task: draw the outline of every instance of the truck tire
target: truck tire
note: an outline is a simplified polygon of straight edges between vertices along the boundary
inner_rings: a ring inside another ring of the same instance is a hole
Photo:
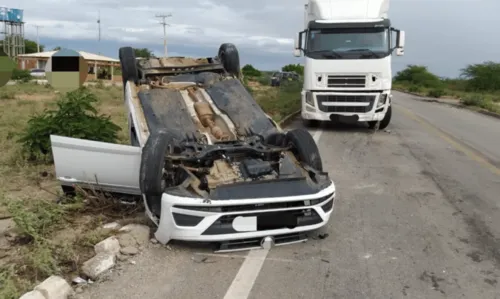
[[[237,49],[235,45],[230,43],[225,43],[220,46],[218,53],[218,56],[226,72],[236,77],[237,78],[241,78],[240,63],[239,54]]]
[[[379,126],[379,130],[383,130],[389,126],[392,116],[392,106],[393,105],[389,106],[387,111],[383,119],[382,121],[381,119]],[[376,121],[370,121],[372,122],[368,122],[370,129],[374,129],[376,124]]]
[[[319,171],[323,171],[323,167],[321,158],[319,150],[316,143],[311,135],[307,130],[299,128],[286,132],[286,142],[288,145],[292,145],[292,150],[299,161]]]
[[[136,63],[136,59],[134,51],[132,47],[121,47],[119,50],[119,58],[121,66],[122,72],[122,77],[124,85],[127,81],[131,81],[137,84],[139,79],[137,66]]]

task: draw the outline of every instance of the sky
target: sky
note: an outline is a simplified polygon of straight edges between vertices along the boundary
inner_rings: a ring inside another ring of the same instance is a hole
[[[117,58],[119,47],[128,46],[151,49],[157,55],[163,55],[163,29],[156,14],[173,14],[166,20],[170,24],[167,28],[168,51],[169,55],[208,57],[216,55],[219,45],[226,42],[234,43],[238,48],[242,65],[249,63],[262,70],[276,70],[289,63],[303,63],[303,58],[293,57],[293,39],[304,26],[304,5],[308,0],[148,0],[144,1],[128,0],[14,0],[15,5],[0,2],[0,6],[24,9],[25,37],[36,41],[36,25],[40,26],[39,31],[40,42],[50,50],[57,46],[95,53]],[[469,64],[500,60],[500,39],[497,32],[500,27],[500,0],[391,0],[389,15],[393,26],[406,32],[405,57],[393,56],[393,73],[403,69],[409,64],[426,65],[431,72],[444,77],[457,77],[460,73],[460,69]],[[98,10],[101,16],[101,43],[98,42],[98,29],[97,24]]]

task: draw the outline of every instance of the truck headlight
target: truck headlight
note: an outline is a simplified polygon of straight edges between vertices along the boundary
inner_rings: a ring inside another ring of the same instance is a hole
[[[315,106],[314,103],[313,95],[312,92],[306,92],[305,97],[305,102],[310,105],[313,106]]]
[[[382,94],[379,96],[379,100],[377,106],[378,107],[382,106],[386,103],[387,99],[387,94]]]

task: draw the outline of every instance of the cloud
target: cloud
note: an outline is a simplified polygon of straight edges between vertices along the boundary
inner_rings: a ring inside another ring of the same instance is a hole
[[[270,26],[274,21],[261,19],[259,15],[271,18],[279,16],[277,24],[284,25],[283,12],[275,3],[258,0],[250,2],[242,1],[191,0],[175,1],[148,1],[148,4],[130,0],[117,1],[113,0],[18,0],[15,6],[24,9],[27,36],[36,36],[36,29],[33,25],[40,25],[40,37],[61,39],[96,40],[98,36],[98,26],[97,21],[99,10],[101,17],[101,39],[127,43],[162,44],[163,36],[163,29],[157,14],[173,14],[165,20],[171,25],[166,27],[168,44],[187,44],[217,48],[221,43],[232,42],[238,46],[277,53],[291,53],[294,35],[297,30],[283,30],[286,26]]]
[[[58,45],[65,44],[70,47],[86,48],[81,42],[86,40],[88,47],[95,47],[98,34],[97,16],[100,9],[102,34],[102,44],[113,45],[112,53],[116,53],[119,46],[147,47],[157,52],[163,50],[163,29],[155,15],[172,13],[172,17],[168,18],[167,37],[171,51],[186,55],[215,53],[222,42],[233,42],[240,50],[242,59],[256,65],[264,65],[263,61],[295,63],[303,61],[292,56],[293,39],[304,26],[304,5],[308,0],[150,0],[142,2],[134,0],[16,0],[13,8],[24,8],[25,29],[27,38],[36,39],[36,28],[32,25],[40,25],[40,39],[43,44],[51,40]],[[495,37],[500,24],[497,13],[500,9],[500,1],[485,0],[391,0],[390,14],[392,25],[407,32],[405,57],[394,57],[393,64],[396,71],[408,64],[425,64],[432,70],[442,75],[453,76],[468,63],[479,63],[486,60],[497,60],[500,40]]]

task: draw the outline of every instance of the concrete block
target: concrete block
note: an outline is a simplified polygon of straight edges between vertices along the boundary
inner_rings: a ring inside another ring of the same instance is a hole
[[[53,275],[48,278],[34,288],[34,290],[39,292],[47,299],[66,299],[73,294],[73,290],[66,280],[61,277]]]
[[[94,247],[96,254],[105,253],[110,253],[115,255],[119,253],[120,249],[120,244],[117,238],[113,236],[112,236],[96,244]]]
[[[92,279],[95,280],[102,274],[112,268],[115,264],[115,254],[109,253],[100,253],[95,256],[89,260],[83,263],[82,270],[83,273]]]
[[[37,291],[34,290],[26,293],[19,298],[22,299],[45,299],[45,298],[41,292]]]

